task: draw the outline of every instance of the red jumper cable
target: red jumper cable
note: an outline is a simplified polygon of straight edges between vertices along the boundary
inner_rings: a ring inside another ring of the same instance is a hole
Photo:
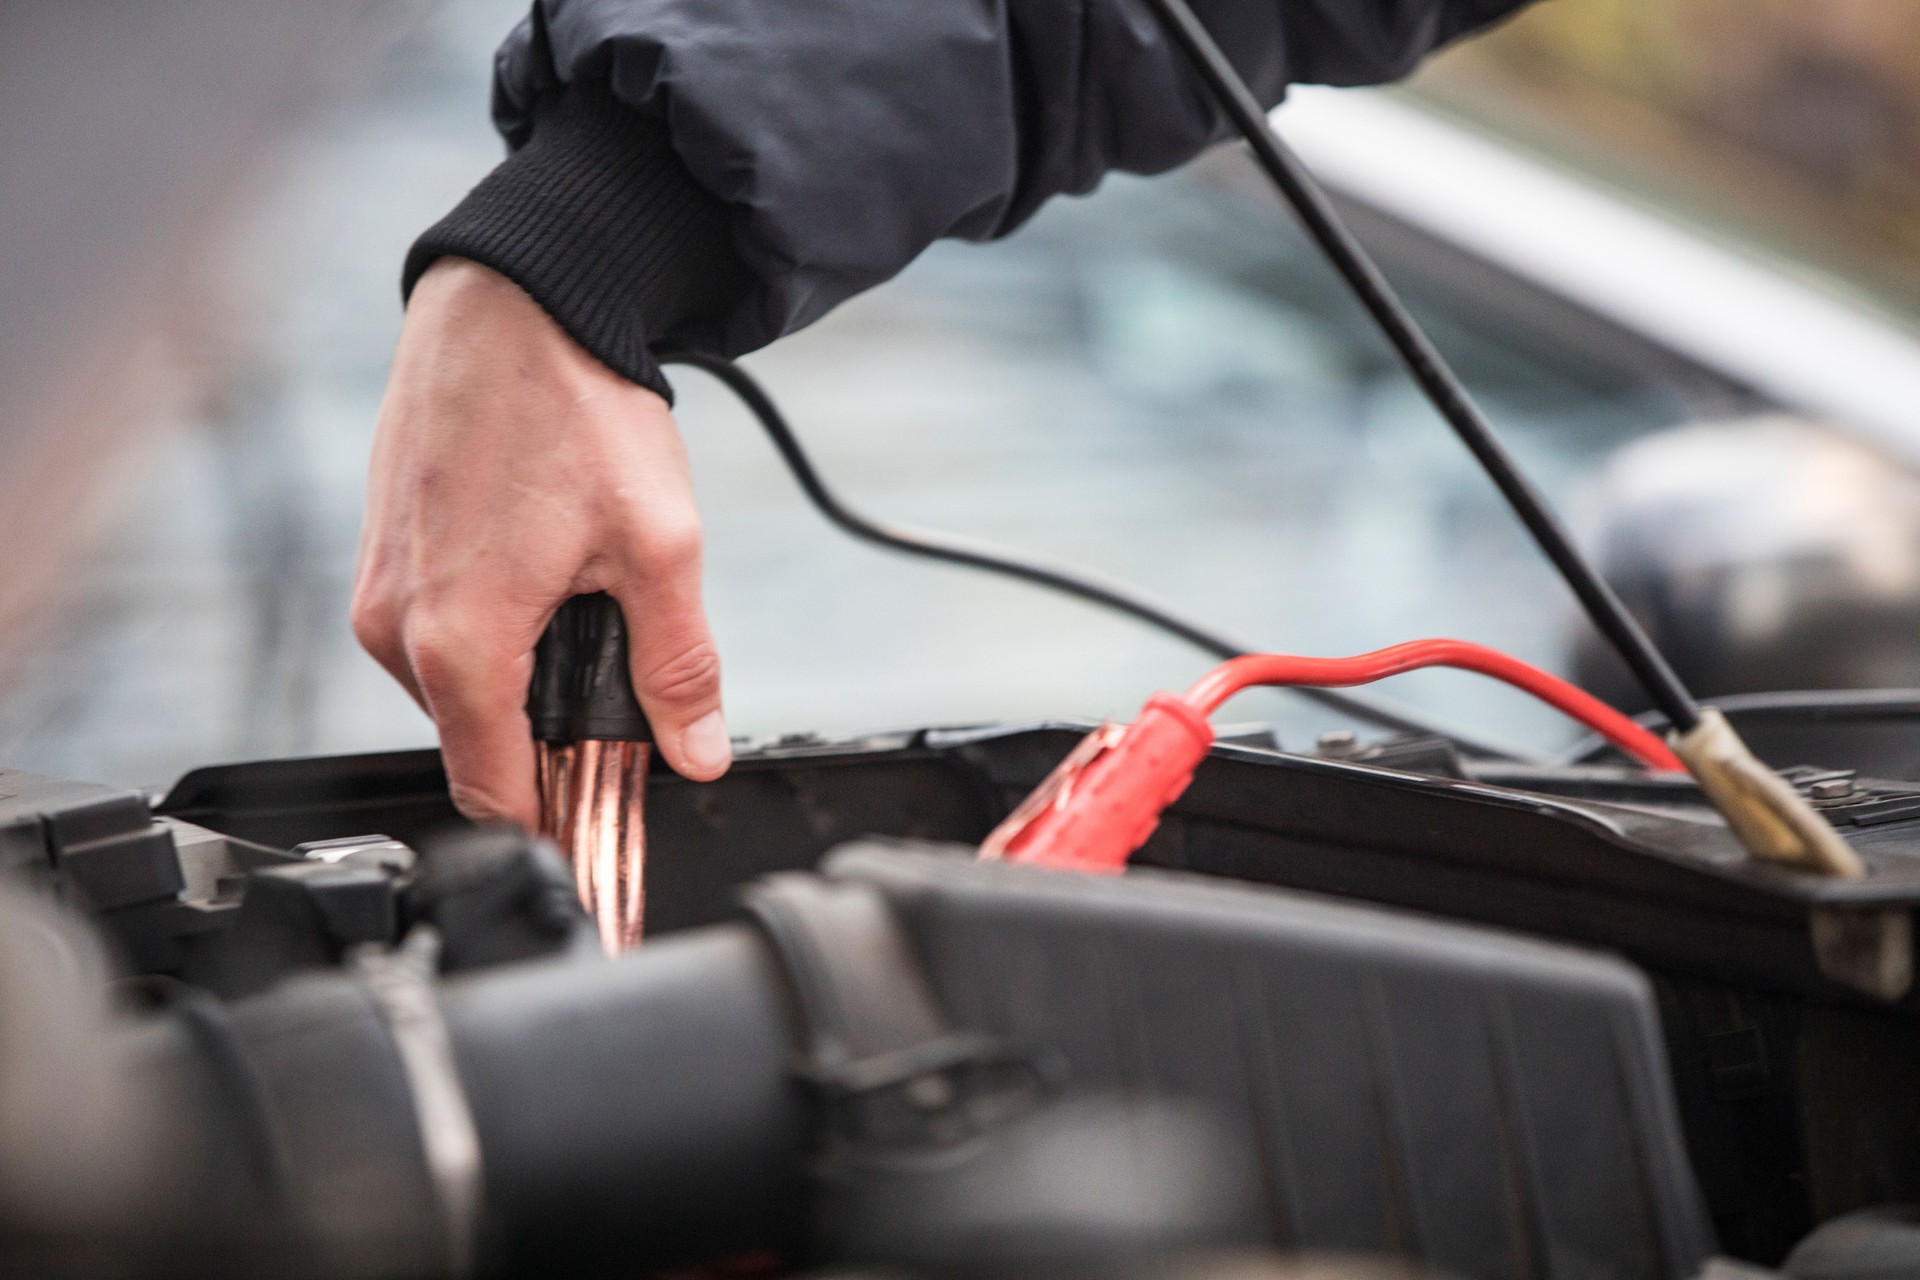
[[[981,846],[981,857],[1102,873],[1119,873],[1129,857],[1152,833],[1163,810],[1181,796],[1214,740],[1208,717],[1235,694],[1257,685],[1352,686],[1423,668],[1445,666],[1486,674],[1526,691],[1597,732],[1651,770],[1681,771],[1685,766],[1658,737],[1617,710],[1563,680],[1508,655],[1475,643],[1427,638],[1348,658],[1320,658],[1285,655],[1247,655],[1221,664],[1182,695],[1156,693],[1131,725],[1104,725],[1079,744]]]

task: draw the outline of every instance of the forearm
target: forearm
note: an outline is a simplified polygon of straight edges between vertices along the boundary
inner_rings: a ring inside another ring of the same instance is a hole
[[[746,271],[745,286],[721,313],[676,318],[676,337],[710,351],[736,355],[809,323],[846,298],[894,275],[937,238],[987,239],[1009,232],[1054,194],[1087,192],[1110,170],[1155,173],[1181,164],[1222,136],[1224,128],[1178,53],[1134,0],[948,0],[939,4],[903,4],[896,0],[818,0],[796,5],[749,0],[540,0],[500,53],[494,115],[510,139],[537,147],[546,124],[539,105],[564,88],[603,87],[664,130],[692,182],[727,209],[731,248]],[[1201,16],[1265,102],[1277,102],[1293,82],[1369,83],[1403,76],[1427,52],[1518,7],[1523,0],[1195,0]],[[634,134],[635,148],[658,148],[655,134]]]
[[[582,346],[622,376],[667,394],[649,348],[671,343],[731,356],[763,345],[899,271],[934,240],[1005,235],[1053,195],[1089,191],[1109,170],[1154,173],[1184,162],[1222,135],[1219,119],[1148,15],[1127,0],[953,0],[936,6],[885,0],[815,0],[803,5],[746,0],[541,0],[500,53],[495,118],[517,151],[413,249],[407,287],[438,254],[479,260],[521,285]],[[1196,0],[1201,15],[1265,101],[1277,102],[1292,82],[1368,83],[1404,75],[1426,51],[1517,8],[1524,0]]]

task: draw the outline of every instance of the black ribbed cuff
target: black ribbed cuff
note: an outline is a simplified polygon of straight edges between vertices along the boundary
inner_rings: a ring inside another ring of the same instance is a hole
[[[403,298],[437,257],[458,256],[489,266],[520,285],[581,346],[617,373],[672,400],[672,392],[649,348],[685,321],[718,316],[740,296],[750,279],[731,247],[728,207],[697,184],[671,146],[664,120],[575,91],[541,105],[530,141],[489,174],[453,211],[419,238],[408,253],[402,280]]]

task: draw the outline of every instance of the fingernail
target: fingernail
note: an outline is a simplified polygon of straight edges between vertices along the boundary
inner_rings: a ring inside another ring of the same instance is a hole
[[[457,811],[470,821],[480,825],[497,824],[508,824],[524,827],[524,823],[508,814],[506,810],[483,791],[459,784],[449,784],[449,793]]]
[[[730,738],[722,715],[718,710],[706,714],[689,726],[682,735],[681,748],[690,771],[700,775],[717,776],[730,765],[732,756]]]

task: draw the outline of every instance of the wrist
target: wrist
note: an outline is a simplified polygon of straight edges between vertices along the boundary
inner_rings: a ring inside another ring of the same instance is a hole
[[[720,314],[743,293],[748,276],[732,251],[728,207],[698,186],[672,148],[664,120],[576,89],[541,105],[531,140],[480,183],[458,207],[417,241],[408,256],[402,287],[409,298],[437,262],[452,256],[490,268],[522,288],[575,342],[616,373],[671,399],[671,392],[650,349],[684,323]]]
[[[395,371],[408,366],[422,385],[438,388],[436,395],[455,395],[496,384],[502,369],[513,368],[517,383],[543,386],[546,394],[636,395],[666,411],[672,400],[661,390],[613,369],[582,346],[522,287],[490,267],[464,258],[448,256],[432,262],[415,283],[408,307]]]

